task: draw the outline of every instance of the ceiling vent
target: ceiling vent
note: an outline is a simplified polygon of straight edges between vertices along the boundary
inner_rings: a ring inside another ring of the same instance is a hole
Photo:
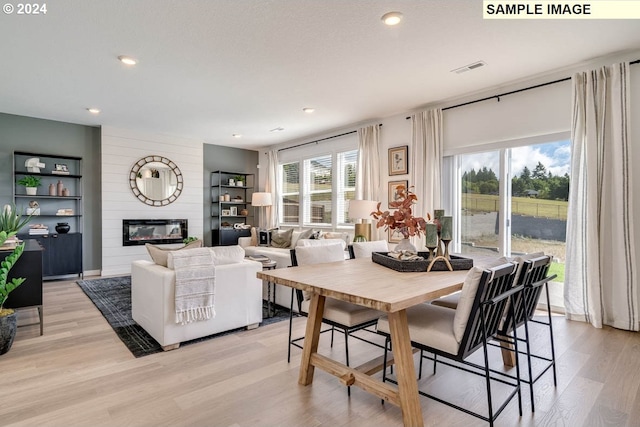
[[[483,61],[478,61],[471,64],[452,70],[450,71],[452,72],[456,72],[454,73],[459,74],[472,70],[485,66],[487,64]]]

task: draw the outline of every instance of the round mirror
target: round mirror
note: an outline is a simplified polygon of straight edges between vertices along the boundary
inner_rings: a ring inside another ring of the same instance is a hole
[[[139,200],[148,205],[158,207],[167,205],[175,201],[181,193],[183,188],[183,177],[180,170],[175,163],[164,157],[154,155],[145,157],[136,162],[132,168],[130,174],[130,186],[134,194]]]

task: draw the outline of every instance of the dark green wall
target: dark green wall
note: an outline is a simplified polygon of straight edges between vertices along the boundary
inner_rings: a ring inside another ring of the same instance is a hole
[[[204,222],[203,227],[205,244],[210,247],[212,238],[211,234],[211,172],[219,170],[231,172],[254,174],[257,182],[258,162],[258,151],[249,150],[206,144],[204,144],[204,174],[203,178],[204,188]],[[254,191],[259,191],[255,188]]]
[[[85,270],[99,270],[101,266],[101,179],[100,128],[0,113],[0,206],[13,202],[13,150],[64,156],[75,156],[83,158],[83,193],[84,215],[83,264]]]

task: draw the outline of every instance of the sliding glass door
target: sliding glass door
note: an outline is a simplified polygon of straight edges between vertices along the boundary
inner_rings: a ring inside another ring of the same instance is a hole
[[[490,151],[458,155],[454,163],[457,167],[457,201],[455,210],[457,214],[459,239],[457,247],[462,254],[515,256],[539,252],[554,256],[551,273],[558,275],[552,297],[552,306],[562,306],[562,284],[564,280],[564,265],[566,245],[566,225],[569,190],[570,142],[565,140],[539,144],[521,146]]]

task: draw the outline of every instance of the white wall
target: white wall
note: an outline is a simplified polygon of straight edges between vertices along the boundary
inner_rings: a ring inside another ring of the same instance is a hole
[[[122,246],[122,220],[138,218],[147,219],[188,219],[189,236],[203,237],[203,142],[182,138],[162,135],[158,135],[104,126],[102,132],[102,275],[130,274],[131,261],[138,259],[150,259],[144,246]],[[183,192],[175,202],[165,207],[152,207],[144,204],[135,198],[129,186],[129,173],[133,164],[147,155],[161,155],[171,160],[179,167],[184,178]]]

